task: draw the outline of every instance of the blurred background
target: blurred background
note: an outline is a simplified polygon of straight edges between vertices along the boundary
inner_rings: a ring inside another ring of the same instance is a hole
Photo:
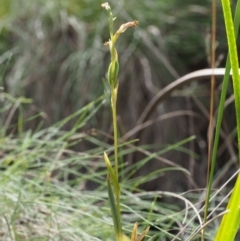
[[[157,169],[171,166],[170,162],[185,168],[192,174],[191,178],[187,178],[182,172],[160,175],[154,180],[143,184],[142,188],[149,190],[161,190],[184,191],[190,188],[204,187],[206,178],[207,152],[207,138],[209,118],[209,107],[210,77],[200,82],[197,78],[187,85],[178,89],[155,106],[147,120],[152,121],[148,127],[131,135],[129,134],[136,126],[141,115],[153,97],[166,86],[183,76],[196,70],[210,68],[211,50],[211,0],[204,0],[196,2],[190,0],[180,1],[176,0],[162,1],[113,0],[109,2],[116,17],[115,30],[123,23],[137,19],[141,23],[137,28],[126,31],[120,38],[117,44],[119,54],[120,66],[118,106],[118,119],[121,136],[126,137],[124,141],[139,138],[136,144],[146,150],[157,153],[155,157],[133,175],[143,176]],[[110,57],[108,48],[102,44],[109,39],[107,14],[101,7],[102,1],[96,0],[0,0],[0,65],[1,81],[4,91],[19,100],[9,120],[9,112],[3,112],[1,120],[3,125],[8,119],[8,134],[14,134],[28,130],[35,132],[56,123],[107,92],[104,85]],[[222,137],[217,164],[219,173],[218,185],[229,177],[234,169],[236,155],[234,107],[230,99],[223,122]],[[93,131],[100,141],[113,143],[108,135],[112,135],[111,116],[108,100],[88,123],[84,130]],[[220,5],[218,6],[217,19],[216,67],[224,67],[227,54],[226,38]],[[145,157],[145,153],[136,151],[123,158],[129,164],[134,164]],[[82,143],[72,147],[83,152],[92,146],[92,143]],[[218,103],[221,87],[221,81],[216,80],[215,102]],[[64,130],[70,130],[71,122],[64,126]],[[192,136],[196,136],[193,141],[183,141]],[[232,89],[230,85],[228,98],[231,98]],[[163,117],[161,121],[153,121],[158,117]],[[7,105],[13,105],[10,99]],[[21,120],[22,126],[18,127]],[[181,141],[185,143],[177,145]]]

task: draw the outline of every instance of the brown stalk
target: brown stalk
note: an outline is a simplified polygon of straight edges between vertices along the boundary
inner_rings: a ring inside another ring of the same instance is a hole
[[[208,161],[207,174],[206,187],[206,191],[208,188],[209,179],[211,164],[212,149],[213,135],[214,131],[213,129],[213,125],[214,99],[215,79],[214,73],[213,75],[212,73],[211,80],[210,101],[209,125],[208,138]],[[215,67],[215,60],[216,30],[216,0],[212,0],[212,28],[211,49],[211,68],[214,69]],[[210,192],[207,191],[207,194],[205,201],[205,207],[204,214],[203,225],[206,224],[207,220],[207,216],[209,203],[209,198]],[[202,230],[202,234],[201,241],[204,241],[205,227],[207,226],[204,226]]]

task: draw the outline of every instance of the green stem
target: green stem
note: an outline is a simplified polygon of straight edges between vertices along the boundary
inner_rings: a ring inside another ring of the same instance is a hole
[[[111,99],[112,105],[112,113],[113,123],[114,141],[114,153],[115,167],[115,171],[117,179],[118,182],[118,138],[117,121],[117,110],[116,103],[117,105],[117,100],[118,84],[116,87],[112,88],[111,95],[112,95]]]
[[[118,84],[113,88],[112,88],[111,92],[112,98],[111,96],[112,108],[113,127],[114,137],[114,153],[115,169],[116,179],[119,184],[118,169],[118,139],[117,120],[117,98],[118,88]],[[120,229],[121,229],[121,220],[120,201],[120,190],[113,190],[115,191],[116,205],[117,217]],[[120,233],[116,233],[116,236],[117,240],[120,240],[122,235],[122,230]]]

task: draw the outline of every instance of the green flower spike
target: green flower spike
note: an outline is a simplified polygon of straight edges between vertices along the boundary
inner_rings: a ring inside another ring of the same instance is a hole
[[[135,20],[135,21],[124,23],[126,24],[122,24],[115,34],[113,34],[113,22],[115,19],[112,14],[111,9],[108,3],[106,2],[107,3],[103,3],[101,6],[107,10],[108,14],[109,27],[110,35],[110,40],[103,45],[109,46],[110,51],[111,55],[111,62],[108,69],[108,79],[109,83],[112,88],[116,88],[118,83],[119,64],[118,59],[118,54],[116,49],[115,48],[115,44],[117,40],[121,33],[125,32],[128,28],[136,27],[139,23],[139,22]]]

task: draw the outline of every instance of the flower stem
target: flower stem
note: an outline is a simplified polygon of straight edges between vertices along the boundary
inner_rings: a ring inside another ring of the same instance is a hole
[[[118,182],[118,138],[117,121],[117,105],[116,107],[117,102],[118,84],[113,88],[112,89],[111,93],[112,111],[113,124],[114,140],[114,155],[115,165],[115,169],[117,180]]]

